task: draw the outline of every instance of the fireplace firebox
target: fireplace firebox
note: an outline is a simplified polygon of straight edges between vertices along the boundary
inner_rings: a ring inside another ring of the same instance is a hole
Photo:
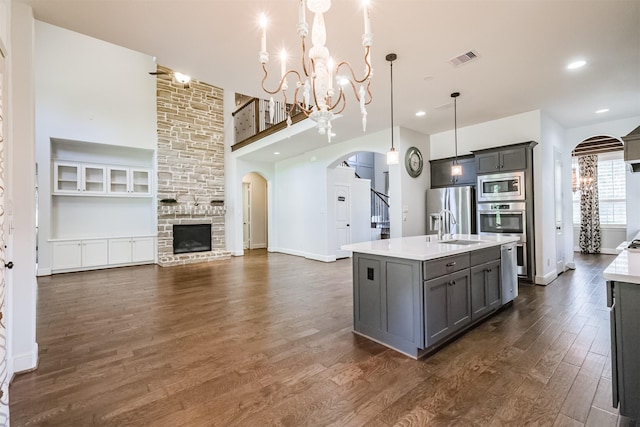
[[[177,254],[199,252],[211,251],[212,247],[211,232],[211,224],[190,224],[188,225],[173,225],[173,253]]]

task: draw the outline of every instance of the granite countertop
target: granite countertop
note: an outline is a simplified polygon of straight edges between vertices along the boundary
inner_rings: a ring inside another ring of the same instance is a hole
[[[520,241],[518,237],[502,235],[482,235],[456,234],[446,240],[475,241],[470,244],[462,244],[444,243],[440,241],[428,241],[434,237],[425,235],[369,241],[341,246],[341,249],[361,253],[424,261],[443,257],[501,245],[507,243]]]
[[[604,270],[603,275],[604,278],[609,281],[617,281],[638,284],[640,284],[640,252],[631,252],[627,250],[623,250],[609,266]]]

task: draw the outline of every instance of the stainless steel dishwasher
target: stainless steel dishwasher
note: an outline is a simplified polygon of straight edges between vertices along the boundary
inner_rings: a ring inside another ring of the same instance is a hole
[[[516,242],[501,245],[501,273],[502,289],[501,300],[503,305],[513,300],[518,294],[518,286],[516,248]]]

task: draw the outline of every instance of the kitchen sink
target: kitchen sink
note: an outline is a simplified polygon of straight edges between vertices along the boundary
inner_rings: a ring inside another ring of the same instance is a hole
[[[468,245],[480,243],[484,242],[480,240],[466,240],[454,239],[452,240],[444,240],[437,242],[440,243],[447,244],[464,245]]]

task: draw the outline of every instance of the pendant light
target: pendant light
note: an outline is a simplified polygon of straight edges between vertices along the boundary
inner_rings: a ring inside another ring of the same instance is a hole
[[[462,176],[462,166],[458,164],[457,159],[457,98],[460,94],[459,92],[455,92],[450,95],[454,100],[454,133],[455,155],[454,161],[451,170],[451,176]]]
[[[391,147],[387,154],[387,164],[390,165],[399,163],[399,153],[395,150],[394,145],[394,138],[393,101],[393,61],[397,59],[397,55],[395,53],[391,53],[386,55],[386,59],[390,64],[390,86],[391,100],[390,104],[391,124]]]

